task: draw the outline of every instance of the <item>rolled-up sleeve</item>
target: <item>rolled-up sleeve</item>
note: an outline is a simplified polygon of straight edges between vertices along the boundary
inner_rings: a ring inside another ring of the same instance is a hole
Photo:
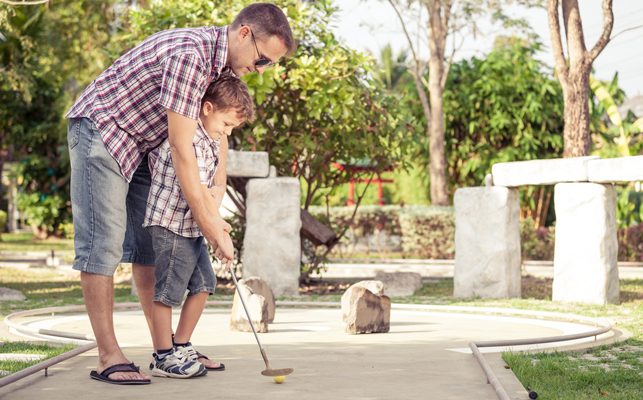
[[[189,118],[196,120],[199,116],[201,100],[207,87],[207,77],[200,65],[200,59],[196,54],[188,53],[169,56],[163,64],[163,73],[162,82],[159,100],[159,104],[165,108]]]

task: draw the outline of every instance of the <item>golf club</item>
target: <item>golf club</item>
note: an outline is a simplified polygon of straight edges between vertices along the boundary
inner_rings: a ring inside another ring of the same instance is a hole
[[[230,272],[236,288],[238,294],[252,330],[260,350],[261,355],[265,363],[266,369],[261,372],[262,375],[267,376],[273,377],[280,376],[286,376],[292,373],[294,370],[293,368],[289,368],[273,369],[271,368],[266,354],[261,344],[259,339],[242,295],[239,289],[238,282],[236,278],[235,274],[230,265]]]

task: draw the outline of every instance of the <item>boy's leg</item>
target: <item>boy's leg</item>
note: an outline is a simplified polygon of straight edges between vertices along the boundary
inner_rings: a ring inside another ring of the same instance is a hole
[[[184,347],[180,345],[190,345],[190,339],[194,330],[203,311],[208,295],[213,293],[216,285],[216,278],[214,274],[207,247],[204,242],[203,237],[198,239],[194,253],[199,254],[197,265],[191,277],[188,285],[189,295],[185,302],[182,310],[180,319],[174,339],[174,344],[179,348]],[[221,364],[206,357],[192,349],[187,352],[196,354],[196,360],[204,365],[207,369],[217,369],[224,368]]]
[[[156,279],[151,317],[152,333],[155,351],[153,355],[153,361],[150,367],[153,375],[177,378],[188,378],[194,376],[200,376],[206,373],[204,366],[194,360],[188,359],[182,352],[175,350],[172,338],[172,307],[180,305],[198,257],[190,249],[190,239],[181,237],[166,229],[158,226],[152,226],[147,229],[151,235],[155,256],[155,265]]]
[[[74,241],[76,255],[73,268],[81,272],[81,284],[88,314],[97,343],[99,354],[98,364],[96,372],[100,374],[106,369],[117,364],[129,364],[118,344],[114,333],[113,314],[113,274],[122,254],[122,244],[125,233],[126,219],[124,209],[128,183],[120,174],[119,166],[106,150],[100,135],[90,120],[83,118],[68,120],[68,140],[71,168],[71,197],[75,232]],[[113,372],[107,376],[112,380],[148,380],[147,375],[132,370],[131,372]]]
[[[151,236],[142,226],[144,220],[148,195],[151,183],[151,175],[148,164],[148,158],[145,157],[135,172],[130,183],[126,201],[127,217],[127,228],[123,245],[123,254],[121,262],[132,263],[132,276],[137,289],[139,300],[143,311],[153,340],[154,340],[152,321],[153,303],[155,278],[154,265],[154,254]]]

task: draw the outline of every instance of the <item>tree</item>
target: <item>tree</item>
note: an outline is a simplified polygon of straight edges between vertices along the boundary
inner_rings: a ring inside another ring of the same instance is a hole
[[[429,140],[429,170],[431,201],[434,205],[449,205],[446,155],[445,154],[445,136],[443,96],[450,66],[457,49],[455,42],[456,35],[464,29],[474,33],[478,31],[478,19],[489,14],[494,22],[501,22],[506,27],[516,27],[524,30],[528,27],[523,20],[511,18],[504,14],[501,2],[482,0],[388,0],[402,25],[412,55],[413,63],[411,71],[422,107],[424,117],[426,121],[426,134]],[[420,12],[424,9],[428,14],[426,34],[429,50],[429,59],[427,63],[421,59],[414,45],[402,11],[413,9],[417,4]],[[524,0],[515,2],[530,6],[538,3],[538,0]],[[450,54],[447,54],[447,41],[450,37],[454,41]],[[428,81],[422,78],[428,68]],[[513,1],[504,1],[505,4]]]
[[[14,7],[0,4],[0,95],[3,105],[0,109],[0,169],[5,159],[18,161],[22,183],[18,201],[24,214],[28,217],[38,236],[59,235],[61,226],[71,218],[68,187],[69,179],[69,168],[64,113],[80,89],[105,67],[106,57],[102,50],[109,41],[115,15],[114,8],[116,1],[65,0],[48,5]]]
[[[603,30],[598,40],[591,50],[587,50],[585,42],[578,0],[548,0],[548,18],[557,75],[563,89],[564,103],[564,139],[565,143],[563,157],[585,156],[589,154],[591,146],[589,101],[590,75],[593,63],[598,56],[609,42],[613,24],[612,0],[602,0],[603,18]],[[562,18],[564,26],[567,49],[567,58],[562,45],[559,17],[559,8],[562,8]]]

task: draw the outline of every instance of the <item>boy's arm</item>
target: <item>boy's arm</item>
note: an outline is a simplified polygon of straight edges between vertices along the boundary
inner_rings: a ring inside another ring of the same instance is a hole
[[[218,245],[219,249],[226,260],[233,260],[234,252],[229,236],[225,230],[225,222],[220,217],[217,208],[216,213],[210,212],[208,203],[212,201],[210,196],[204,193],[199,179],[198,168],[193,145],[193,139],[196,131],[197,121],[167,109],[169,134],[168,138],[171,148],[172,161],[174,165],[181,189],[192,213],[198,225],[206,238],[210,243]]]
[[[226,192],[227,182],[227,176],[226,172],[228,153],[228,137],[224,135],[220,138],[219,147],[219,164],[213,180],[213,185],[209,191],[210,194],[214,199],[218,211],[219,207],[220,208],[223,198]]]

